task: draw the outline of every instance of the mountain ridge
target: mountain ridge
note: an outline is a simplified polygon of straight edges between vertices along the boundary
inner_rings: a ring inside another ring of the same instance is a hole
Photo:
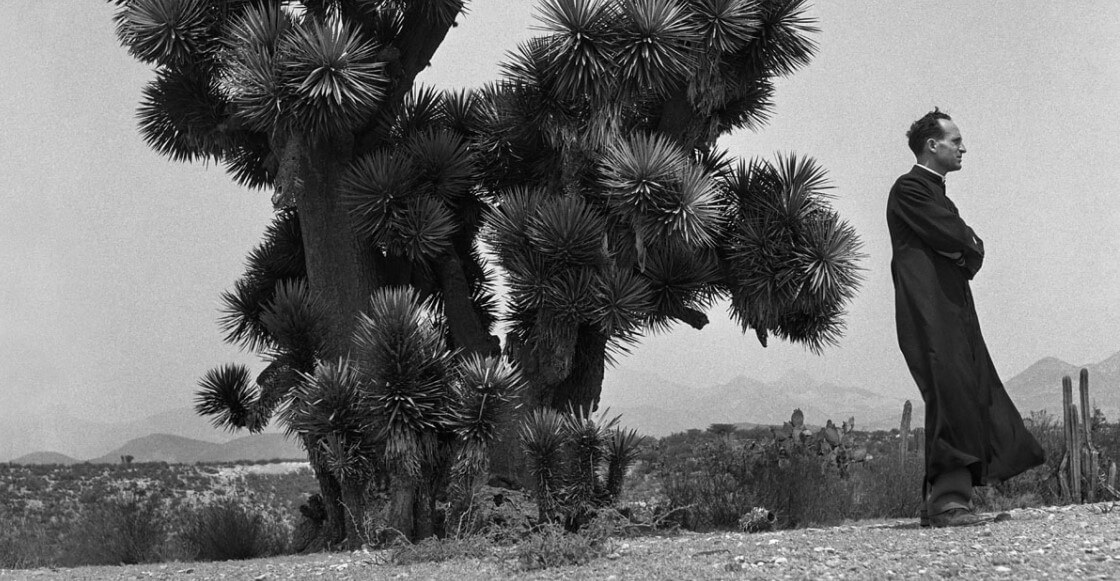
[[[609,408],[611,416],[621,414],[623,424],[649,436],[662,436],[691,429],[703,429],[714,423],[774,425],[783,422],[796,407],[803,410],[807,424],[822,425],[828,420],[839,422],[854,416],[857,429],[896,429],[906,398],[882,394],[863,387],[846,386],[813,378],[800,370],[793,370],[774,380],[762,381],[739,375],[723,383],[698,388],[671,381],[647,371],[615,368],[605,377],[601,409]],[[121,455],[133,455],[136,461],[214,461],[263,460],[285,457],[303,458],[305,454],[294,442],[286,441],[274,426],[264,433],[246,436],[219,431],[186,406],[125,423],[100,423],[75,418],[33,417],[0,422],[0,461],[37,463],[39,459],[80,462],[86,457],[93,461],[118,462]],[[1120,417],[1120,351],[1098,363],[1076,366],[1055,357],[1043,357],[1004,383],[1009,394],[1024,417],[1041,410],[1051,415],[1061,417],[1061,379],[1068,374],[1076,383],[1080,368],[1089,370],[1091,401],[1113,422]],[[916,393],[911,399],[916,417],[921,418],[925,408]],[[159,435],[167,436],[162,440],[150,438]]]
[[[890,429],[898,427],[904,402],[908,399],[912,402],[914,417],[924,417],[924,404],[916,392],[909,398],[882,394],[866,388],[843,385],[816,379],[801,371],[794,370],[771,382],[737,376],[726,382],[706,387],[692,387],[666,380],[646,371],[615,369],[605,379],[601,406],[611,408],[611,415],[622,414],[622,424],[648,435],[658,437],[690,429],[704,429],[713,423],[754,424],[770,425],[781,424],[796,407],[802,410],[808,423],[823,425],[829,419],[839,422],[854,416],[857,429]],[[1052,356],[1043,357],[1003,383],[1021,413],[1028,418],[1032,412],[1044,411],[1052,415],[1061,416],[1061,380],[1064,375],[1072,376],[1076,385],[1080,368],[1089,370],[1091,401],[1111,420],[1120,418],[1120,355],[1120,351],[1098,363],[1076,366]]]
[[[217,430],[207,418],[199,416],[192,407],[183,406],[125,422],[99,422],[76,417],[51,415],[0,417],[0,461],[6,461],[26,455],[48,450],[74,458],[95,458],[109,454],[131,440],[160,432],[216,444],[232,441],[244,435]],[[279,433],[279,429],[274,424],[263,433]]]

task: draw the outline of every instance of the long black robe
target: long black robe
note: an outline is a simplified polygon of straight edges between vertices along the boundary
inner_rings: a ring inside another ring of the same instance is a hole
[[[926,477],[929,482],[944,473],[964,467],[970,470],[974,487],[1004,480],[1044,462],[1044,453],[1035,438],[1029,433],[996,372],[981,334],[969,283],[982,265],[984,254],[983,243],[960,217],[957,209],[946,195],[943,179],[918,166],[899,178],[890,191],[887,207],[887,221],[893,249],[891,268],[895,290],[898,343],[926,405],[925,431]]]

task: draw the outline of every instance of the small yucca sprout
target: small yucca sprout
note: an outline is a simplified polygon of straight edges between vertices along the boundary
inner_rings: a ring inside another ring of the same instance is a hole
[[[612,501],[618,497],[622,490],[622,486],[627,472],[636,460],[639,447],[645,439],[633,429],[623,429],[619,428],[612,431],[607,440],[607,452],[606,456],[607,468],[607,475],[606,490],[608,501]]]
[[[563,486],[563,477],[565,468],[564,447],[566,440],[565,418],[557,411],[547,408],[542,408],[533,411],[520,427],[520,442],[526,454],[529,471],[537,487],[538,505],[542,521],[551,518],[556,504],[556,496]]]
[[[513,366],[500,358],[472,355],[461,364],[459,382],[454,388],[452,409],[447,422],[448,427],[456,434],[460,447],[452,472],[462,477],[485,472],[488,467],[487,451],[490,444],[496,440],[504,421],[517,406],[517,397],[523,386],[521,376]]]

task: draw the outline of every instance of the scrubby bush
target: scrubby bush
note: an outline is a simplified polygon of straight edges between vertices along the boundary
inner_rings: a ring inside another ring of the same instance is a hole
[[[250,559],[284,552],[288,544],[287,531],[277,523],[268,521],[260,510],[255,510],[232,498],[224,498],[195,509],[187,515],[180,537],[192,558],[207,561]]]
[[[880,518],[910,518],[918,516],[922,501],[921,495],[922,481],[925,471],[923,454],[919,451],[912,451],[902,459],[896,450],[893,454],[885,454],[865,463],[861,468],[852,472],[855,492],[853,518],[869,519]]]
[[[755,507],[764,507],[778,515],[777,526],[784,528],[837,522],[851,516],[854,508],[853,493],[855,485],[848,477],[853,464],[866,460],[867,452],[850,444],[854,422],[850,421],[837,428],[830,422],[816,434],[805,426],[800,410],[795,410],[790,421],[770,432],[768,437],[758,438],[759,432],[745,433],[735,431],[701,435],[692,455],[678,451],[671,457],[655,463],[662,478],[669,509],[680,512],[679,525],[696,529],[730,529],[738,526],[741,517]]]
[[[97,505],[87,507],[68,536],[69,550],[62,563],[68,565],[118,565],[142,563],[158,560],[167,537],[167,531],[164,525],[165,520],[161,510],[161,500],[157,495],[140,491],[119,493]]]
[[[43,567],[54,563],[54,539],[52,539],[52,531],[41,523],[24,518],[18,520],[6,522],[0,529],[0,569],[21,569]]]
[[[519,566],[525,570],[537,570],[561,566],[576,566],[584,564],[608,552],[611,533],[609,528],[597,525],[593,519],[579,532],[571,533],[558,523],[542,523],[517,546],[517,558]]]
[[[490,556],[495,553],[496,546],[486,535],[469,535],[461,538],[450,538],[440,539],[436,537],[430,537],[414,544],[410,543],[405,543],[393,550],[390,560],[393,564],[402,565],[431,562],[441,562],[456,559],[482,559]]]

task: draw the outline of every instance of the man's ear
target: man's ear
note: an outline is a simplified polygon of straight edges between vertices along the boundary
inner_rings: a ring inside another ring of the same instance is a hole
[[[937,140],[931,137],[932,138],[927,138],[926,144],[929,151],[932,152],[936,152],[936,148]]]

